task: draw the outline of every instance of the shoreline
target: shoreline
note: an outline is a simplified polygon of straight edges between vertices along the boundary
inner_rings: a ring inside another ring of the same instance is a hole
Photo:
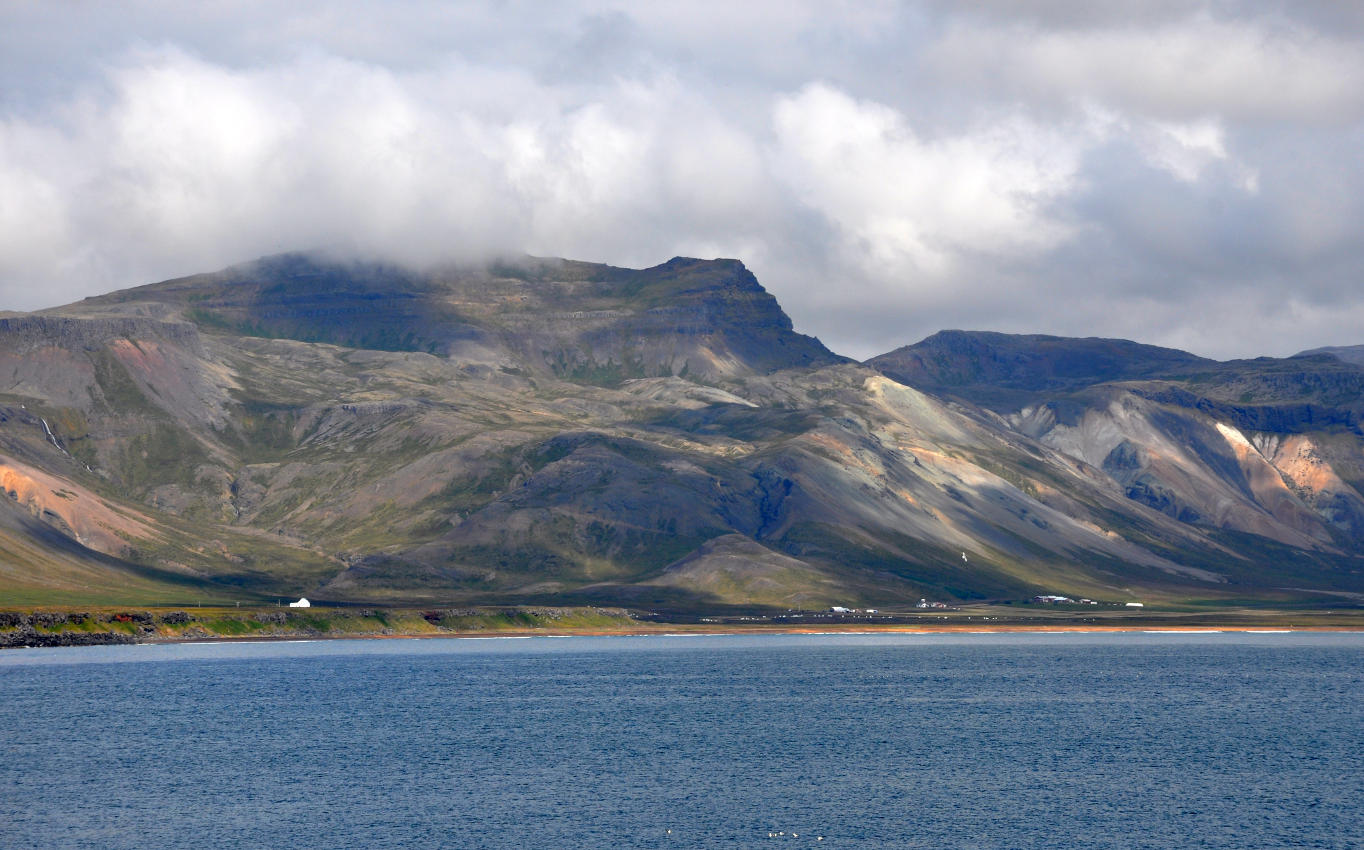
[[[1120,634],[1124,633],[1201,634],[1239,633],[1268,634],[1313,633],[1364,633],[1364,626],[1310,626],[1283,628],[1255,626],[1199,627],[1169,626],[1075,626],[1025,625],[981,627],[948,625],[938,626],[895,625],[891,626],[803,627],[711,627],[693,630],[671,628],[649,629],[585,630],[472,631],[437,633],[283,635],[228,637],[159,637],[138,641],[136,645],[214,643],[250,643],[359,640],[410,640],[563,638],[572,637],[673,637],[765,635],[1002,634],[1044,633],[1065,634]]]
[[[765,616],[681,617],[672,622],[657,615],[617,608],[520,606],[507,608],[417,609],[347,609],[317,608],[289,611],[273,609],[137,609],[0,611],[0,648],[219,642],[273,642],[306,640],[565,637],[865,634],[1095,634],[1118,633],[1190,634],[1320,632],[1364,632],[1364,610],[1324,611],[1237,609],[1217,611],[1147,611],[1141,614],[1094,616],[1088,612],[1002,610],[998,607],[956,610],[949,614],[918,616],[908,613],[889,613],[874,618],[832,616],[817,612]]]

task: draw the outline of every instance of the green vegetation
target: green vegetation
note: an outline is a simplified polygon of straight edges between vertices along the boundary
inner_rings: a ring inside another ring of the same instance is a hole
[[[126,417],[132,415],[149,417],[155,419],[166,419],[166,413],[149,401],[138,387],[121,362],[106,348],[89,353],[94,368],[95,380],[99,390],[101,406],[108,413]]]
[[[802,523],[794,526],[784,539],[784,548],[801,553],[802,558],[824,560],[883,577],[895,577],[897,587],[892,587],[882,577],[882,594],[908,599],[918,596],[963,600],[981,600],[991,598],[1028,598],[1047,586],[1038,582],[1021,580],[988,562],[976,562],[969,569],[961,567],[960,553],[938,545],[896,534],[877,535],[878,546],[850,539],[836,527],[817,523]],[[1005,560],[996,556],[990,560]]]
[[[857,630],[1028,629],[1275,628],[1356,630],[1364,627],[1364,610],[1248,600],[1192,600],[1179,603],[1148,602],[1143,609],[1129,609],[1112,600],[1096,605],[1005,604],[985,603],[955,605],[947,609],[883,608],[879,612],[832,619],[826,609],[812,610],[717,607],[707,616],[680,614],[671,619],[654,614],[645,617],[622,609],[587,606],[527,606],[448,609],[377,609],[329,608],[302,610],[273,608],[41,610],[0,610],[0,647],[234,639],[354,638],[365,637],[430,637],[490,634],[538,634],[751,631],[852,628]]]
[[[157,422],[148,431],[134,435],[126,443],[119,467],[123,485],[133,492],[142,492],[157,484],[176,483],[193,487],[195,483],[195,470],[209,458],[202,445],[184,429],[166,422]]]
[[[227,637],[236,637],[260,633],[266,629],[267,625],[252,617],[230,616],[220,616],[204,621],[198,621],[205,631],[213,635]]]
[[[241,411],[234,421],[236,427],[223,433],[238,450],[249,449],[254,460],[259,463],[279,460],[298,446],[293,432],[297,419],[297,406],[248,397],[240,399]]]
[[[0,647],[18,645],[53,645],[135,641],[139,642],[236,638],[428,636],[494,632],[528,633],[634,629],[641,623],[626,610],[585,607],[532,607],[441,609],[365,609],[318,607],[307,609],[234,607],[143,610],[105,609],[95,611],[55,610],[28,610],[0,611]]]
[[[566,352],[561,350],[552,355],[550,362],[551,367],[556,376],[572,383],[604,387],[618,387],[626,380],[650,376],[641,357],[633,356],[627,351],[620,363],[609,357],[605,363],[597,362],[590,351],[583,353],[581,359],[571,358]]]
[[[221,314],[201,307],[193,307],[186,310],[186,317],[190,320],[203,328],[231,332],[238,332],[242,329]],[[192,303],[206,301],[210,296],[205,293],[191,293],[189,299]],[[263,334],[246,334],[244,335],[259,336]]]

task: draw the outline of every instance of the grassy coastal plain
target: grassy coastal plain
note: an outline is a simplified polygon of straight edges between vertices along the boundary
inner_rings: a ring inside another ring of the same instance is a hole
[[[840,613],[808,611],[729,612],[712,616],[670,615],[620,608],[527,606],[432,609],[333,607],[316,606],[308,609],[219,607],[167,608],[54,608],[0,611],[0,647],[55,646],[219,640],[278,640],[368,638],[422,638],[503,635],[636,635],[666,633],[722,634],[727,633],[1065,631],[1184,630],[1364,630],[1364,609],[1336,609],[1182,605],[1136,610],[1116,609],[1084,610],[1079,606],[981,604],[942,609]]]

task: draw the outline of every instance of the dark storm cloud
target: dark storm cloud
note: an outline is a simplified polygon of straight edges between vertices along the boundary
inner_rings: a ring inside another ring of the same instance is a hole
[[[1218,356],[1281,354],[1321,344],[1362,343],[1364,244],[1364,16],[1344,4],[1321,2],[998,2],[677,4],[362,2],[276,4],[246,0],[182,6],[160,2],[8,4],[0,14],[0,308],[28,309],[287,249],[328,244],[416,263],[524,251],[643,266],[680,254],[742,257],[806,331],[853,356],[869,356],[948,326],[1138,338]]]

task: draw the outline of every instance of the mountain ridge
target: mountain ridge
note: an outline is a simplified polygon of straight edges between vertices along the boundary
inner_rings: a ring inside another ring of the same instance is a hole
[[[185,591],[243,601],[298,594],[321,601],[420,604],[585,602],[699,610],[721,607],[907,602],[921,598],[1022,600],[1046,591],[1108,599],[1335,599],[1364,592],[1357,565],[1364,526],[1355,368],[1329,357],[1230,365],[1126,341],[949,334],[910,354],[922,374],[898,381],[888,358],[857,365],[802,334],[741,262],[678,258],[642,271],[538,258],[422,271],[291,254],[88,299],[49,310],[0,318],[0,462],[12,471],[0,531],[0,590],[30,598],[106,598],[139,569],[140,595],[167,599]],[[1277,410],[1258,432],[1228,413]],[[72,546],[52,548],[33,533],[34,521]],[[81,534],[77,520],[96,523],[101,535]]]
[[[191,322],[200,328],[250,336],[326,343],[371,350],[422,352],[467,362],[516,367],[588,381],[681,374],[718,375],[731,370],[770,370],[783,365],[817,365],[845,361],[813,338],[795,333],[790,320],[740,261],[675,258],[649,269],[634,270],[574,261],[525,257],[479,267],[439,266],[420,272],[387,263],[331,260],[300,254],[280,254],[211,273],[178,278],[92,298],[45,312],[63,316],[105,311],[118,315],[128,310]]]

